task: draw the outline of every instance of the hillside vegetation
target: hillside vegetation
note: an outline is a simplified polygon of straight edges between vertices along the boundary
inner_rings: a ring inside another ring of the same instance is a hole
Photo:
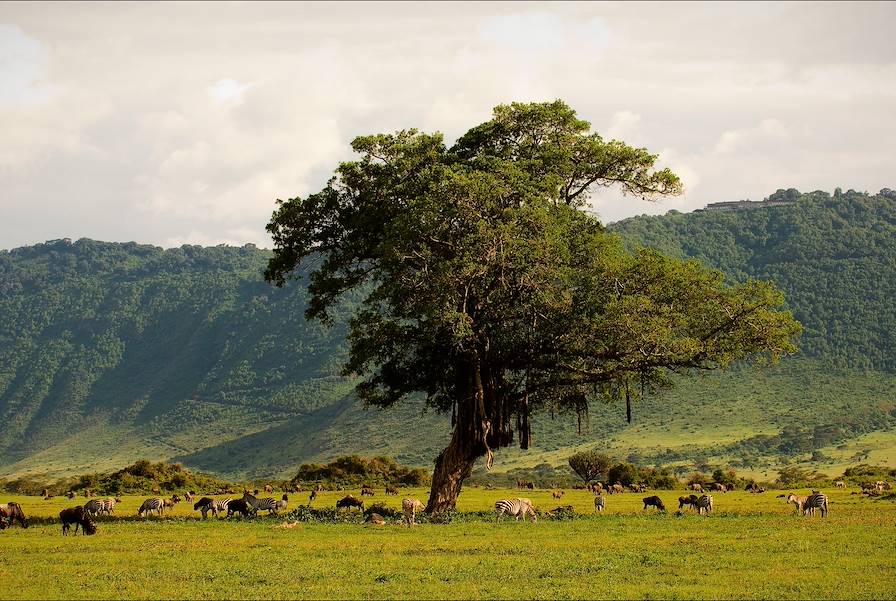
[[[449,418],[426,412],[419,398],[391,411],[366,410],[352,397],[353,381],[340,375],[347,318],[355,300],[347,299],[330,330],[303,318],[306,295],[300,282],[278,290],[264,283],[261,275],[270,253],[250,246],[164,249],[146,245],[106,243],[86,240],[54,242],[0,252],[0,465],[0,476],[43,474],[52,476],[116,470],[141,458],[181,461],[186,466],[232,478],[293,477],[302,463],[325,463],[342,454],[391,455],[405,465],[429,466],[448,440]],[[546,464],[561,466],[573,450],[598,447],[620,459],[692,469],[695,463],[734,464],[741,470],[771,473],[783,462],[802,462],[833,473],[861,460],[876,463],[896,460],[896,305],[896,194],[886,189],[880,193],[792,194],[792,205],[733,212],[703,212],[634,218],[609,226],[633,248],[641,244],[678,257],[691,257],[723,270],[731,280],[772,279],[786,293],[788,306],[805,327],[799,356],[763,370],[743,369],[698,378],[635,405],[632,425],[618,406],[595,406],[579,435],[575,415],[537,416],[533,451],[504,450],[496,457],[497,471]]]

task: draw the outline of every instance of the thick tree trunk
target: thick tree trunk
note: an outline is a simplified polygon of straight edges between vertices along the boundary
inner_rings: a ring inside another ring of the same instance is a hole
[[[476,459],[482,455],[459,441],[458,433],[456,429],[450,443],[443,451],[436,460],[429,500],[425,510],[428,513],[438,513],[454,509],[464,480],[470,476]]]
[[[430,497],[425,510],[428,513],[438,513],[454,508],[464,480],[470,476],[474,463],[478,457],[491,454],[488,444],[488,438],[492,425],[486,416],[484,398],[485,397],[480,363],[478,354],[473,353],[463,359],[456,371],[456,392],[458,396],[456,422],[450,443],[437,458],[433,475]]]

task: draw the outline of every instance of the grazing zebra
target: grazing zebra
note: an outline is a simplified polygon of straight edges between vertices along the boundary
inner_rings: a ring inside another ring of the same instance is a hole
[[[606,498],[599,494],[594,498],[594,505],[595,511],[600,512],[604,511],[605,505],[605,499]]]
[[[690,489],[695,492],[703,493],[704,491],[702,485],[698,483],[693,483],[695,484],[691,484]]]
[[[496,515],[496,522],[500,520],[501,516],[506,513],[513,516],[517,520],[524,515],[528,516],[532,523],[537,522],[537,516],[531,503],[528,499],[517,498],[515,499],[505,499],[499,500],[495,503]]]
[[[402,506],[404,521],[409,528],[414,526],[415,514],[416,511],[421,511],[425,508],[422,502],[415,498],[405,498],[402,502]]]
[[[104,508],[105,506],[103,501],[94,499],[89,501],[83,506],[85,511],[92,517],[96,517],[104,512]]]
[[[804,513],[808,513],[810,515],[814,515],[816,509],[820,509],[822,517],[826,516],[828,512],[828,499],[825,494],[817,492],[813,492],[813,494],[809,495],[804,502],[803,509]]]
[[[272,513],[277,514],[277,502],[272,498],[262,498],[260,499],[248,493],[244,493],[243,498],[251,509],[253,514],[257,514],[257,512],[263,510],[269,512],[269,516]]]
[[[184,498],[188,503],[192,503],[194,499],[195,495],[195,491],[190,491],[184,494]]]
[[[229,503],[231,502],[231,499],[215,500],[207,497],[203,497],[194,504],[194,511],[198,510],[201,512],[203,519],[206,519],[209,511],[217,518],[219,513],[227,512]]]
[[[707,515],[713,510],[714,505],[712,496],[704,494],[696,500],[696,506],[699,514],[703,514],[704,510]]]
[[[162,500],[163,499],[155,498],[144,500],[138,512],[138,516],[142,516],[146,513],[150,513],[154,511],[160,516],[162,515],[164,508],[164,504]]]

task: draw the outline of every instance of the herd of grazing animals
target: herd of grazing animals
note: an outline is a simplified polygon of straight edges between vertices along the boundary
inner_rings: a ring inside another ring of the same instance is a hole
[[[215,517],[225,513],[228,518],[238,513],[243,517],[253,517],[260,511],[267,511],[269,515],[277,515],[288,508],[288,494],[284,493],[278,501],[270,497],[260,498],[256,489],[252,492],[246,490],[242,498],[214,499],[203,495],[193,506],[193,510],[201,513],[204,520],[210,512]],[[120,498],[91,499],[83,505],[62,510],[59,515],[64,536],[74,524],[74,534],[80,528],[85,535],[96,534],[97,528],[94,518],[104,515],[113,515],[116,503],[122,503]],[[518,519],[525,518],[534,523],[538,520],[532,500],[525,498],[499,499],[494,505],[498,523],[505,514]],[[828,516],[828,496],[816,490],[804,497],[791,493],[786,496],[786,504],[794,504],[798,515],[814,515],[818,509],[823,517]],[[687,487],[697,493],[678,497],[678,513],[688,507],[697,510],[698,514],[710,514],[714,507],[714,500],[698,482]],[[21,506],[16,502],[0,504],[0,530],[18,523],[25,529],[29,525]],[[166,509],[173,509],[181,499],[176,494],[169,498],[152,498],[144,500],[137,513],[140,518],[155,513],[161,517]],[[594,494],[594,511],[601,514],[606,507],[606,498],[602,493],[617,494],[625,492],[625,487],[618,483],[606,486],[599,483],[584,487]],[[403,524],[410,528],[415,525],[416,514],[424,510],[424,504],[416,498],[404,498],[401,503]],[[364,509],[364,501],[350,494],[335,502],[336,510]],[[653,495],[642,499],[645,510],[652,507],[663,513],[667,510],[660,496]],[[863,492],[893,490],[888,482],[879,481],[862,485]],[[379,513],[370,513],[364,521],[378,525],[385,525],[385,520]],[[706,486],[709,491],[726,493],[730,489],[721,483],[712,483]],[[534,483],[518,480],[517,489],[534,490]],[[309,505],[316,499],[323,487],[319,484],[310,492]],[[362,485],[361,496],[375,496],[372,485]],[[745,490],[752,493],[762,493],[767,489],[751,483]],[[645,492],[645,485],[628,485],[631,492]],[[390,486],[385,489],[387,495],[398,495],[398,488]],[[563,497],[564,491],[553,490],[552,496],[556,501]],[[191,503],[197,494],[193,490],[183,496]],[[41,496],[46,500],[54,497],[45,488]],[[835,481],[835,487],[842,488],[846,486],[843,481]],[[85,491],[84,496],[89,498],[95,495],[90,491]],[[273,486],[267,485],[264,492],[273,492]],[[70,499],[75,497],[74,491],[65,494]],[[291,491],[302,491],[294,486]]]

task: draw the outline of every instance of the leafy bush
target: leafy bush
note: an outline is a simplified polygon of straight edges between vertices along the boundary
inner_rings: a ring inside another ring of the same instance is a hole
[[[339,457],[327,464],[302,464],[292,482],[306,486],[312,483],[325,483],[331,486],[340,485],[353,487],[368,484],[416,487],[429,485],[430,473],[420,468],[411,468],[398,464],[394,459],[381,456],[370,458],[354,455]]]

